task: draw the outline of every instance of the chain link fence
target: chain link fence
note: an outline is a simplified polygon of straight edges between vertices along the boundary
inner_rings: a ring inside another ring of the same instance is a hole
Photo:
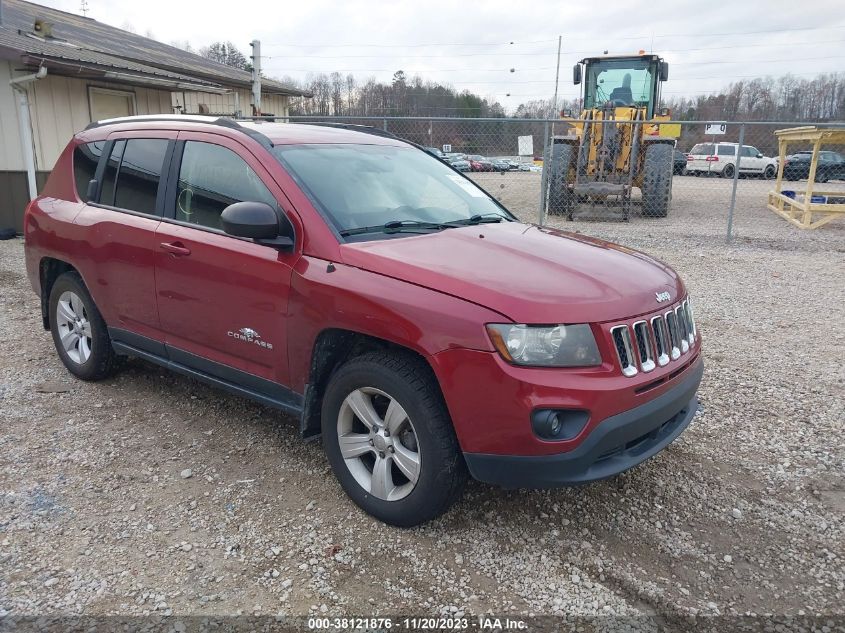
[[[803,126],[844,133],[845,124],[797,122],[664,121],[657,127],[648,122],[577,120],[430,118],[397,117],[289,117],[290,122],[370,126],[430,149],[463,171],[524,221],[589,232],[596,223],[646,224],[654,232],[675,230],[681,225],[704,236],[731,240],[736,235],[765,238],[771,232],[782,232],[789,224],[770,210],[770,193],[776,189],[800,205],[806,199],[845,211],[845,143],[824,141],[818,145],[819,159],[812,183],[808,179],[814,146],[813,141],[793,141],[784,149],[784,169],[779,178],[781,158],[776,131]],[[836,232],[845,225],[845,212],[841,220],[827,225]]]

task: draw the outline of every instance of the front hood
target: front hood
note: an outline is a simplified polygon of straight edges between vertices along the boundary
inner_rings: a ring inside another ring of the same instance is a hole
[[[569,323],[610,321],[652,312],[675,301],[684,294],[683,284],[675,272],[666,265],[640,252],[599,240],[548,228],[511,222],[448,229],[425,235],[344,244],[341,248],[344,263],[458,297],[497,311],[516,322],[529,323]],[[669,292],[670,300],[658,304],[656,293]]]

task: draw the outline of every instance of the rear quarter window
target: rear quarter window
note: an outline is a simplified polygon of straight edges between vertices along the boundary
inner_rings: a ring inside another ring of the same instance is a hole
[[[708,155],[708,156],[713,154],[713,148],[714,148],[712,144],[697,144],[690,150],[690,154],[697,155]]]
[[[84,202],[88,202],[89,200],[87,195],[89,182],[95,178],[96,170],[105,145],[105,141],[97,141],[78,145],[75,149],[73,156],[73,167],[75,184],[78,197]]]

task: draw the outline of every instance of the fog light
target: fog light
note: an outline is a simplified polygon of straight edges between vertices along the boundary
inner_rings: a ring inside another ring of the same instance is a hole
[[[545,440],[566,440],[574,438],[581,432],[589,418],[589,412],[580,410],[556,410],[542,409],[533,411],[531,418],[532,429],[536,435]]]

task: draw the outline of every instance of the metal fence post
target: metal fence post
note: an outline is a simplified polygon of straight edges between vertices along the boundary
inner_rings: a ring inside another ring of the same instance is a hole
[[[729,210],[727,230],[727,243],[731,244],[732,238],[732,229],[738,183],[740,169],[740,165],[742,157],[745,131],[745,124],[743,123],[740,128],[739,136],[738,140],[737,157],[733,181],[733,185],[730,205]]]
[[[384,118],[383,121],[383,127],[384,131],[387,131],[388,129],[388,125],[387,118]]]
[[[548,149],[549,129],[549,124],[547,120],[544,124],[543,147],[543,163],[541,176],[540,197],[538,212],[538,224],[542,226],[545,222],[546,196],[548,173],[547,167],[549,163]]]

